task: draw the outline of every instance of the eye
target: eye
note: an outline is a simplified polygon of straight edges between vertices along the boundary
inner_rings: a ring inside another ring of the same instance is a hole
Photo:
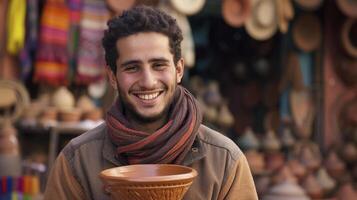
[[[153,68],[156,70],[164,70],[167,66],[167,64],[163,62],[157,62],[153,64]]]
[[[132,73],[138,71],[139,67],[138,65],[129,65],[125,66],[123,70],[126,72]]]

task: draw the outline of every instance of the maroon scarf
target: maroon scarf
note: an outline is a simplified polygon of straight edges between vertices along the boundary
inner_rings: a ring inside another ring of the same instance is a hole
[[[106,122],[108,129],[107,133],[117,148],[117,153],[116,157],[121,163],[130,164],[144,164],[171,163],[180,164],[191,147],[197,134],[197,131],[202,121],[202,115],[197,102],[189,91],[179,85],[176,90],[173,102],[170,109],[168,122],[154,133],[148,133],[136,130],[131,126],[123,114],[120,102],[118,98],[114,104],[107,113]]]

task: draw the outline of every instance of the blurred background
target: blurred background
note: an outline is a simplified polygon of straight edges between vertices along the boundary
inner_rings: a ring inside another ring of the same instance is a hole
[[[0,167],[1,187],[0,196],[6,198],[9,193],[20,193],[34,199],[41,199],[47,175],[57,154],[70,139],[102,123],[107,110],[116,94],[106,81],[104,60],[101,39],[108,19],[135,5],[144,4],[160,8],[175,17],[184,34],[182,49],[186,66],[183,84],[197,97],[204,111],[204,123],[232,139],[245,153],[251,168],[260,199],[352,199],[356,200],[357,157],[357,0],[0,0]]]

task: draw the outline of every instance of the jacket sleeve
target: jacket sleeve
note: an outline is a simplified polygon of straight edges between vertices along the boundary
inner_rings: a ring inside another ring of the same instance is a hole
[[[245,156],[242,154],[236,162],[234,166],[234,170],[231,171],[227,181],[225,185],[223,187],[221,193],[221,197],[218,199],[231,200],[257,200],[258,198],[252,175],[247,161]]]
[[[78,182],[72,174],[72,171],[70,170],[68,162],[64,155],[60,153],[56,160],[54,165],[51,170],[47,183],[44,196],[44,200],[82,200],[87,199],[84,193],[82,188]]]

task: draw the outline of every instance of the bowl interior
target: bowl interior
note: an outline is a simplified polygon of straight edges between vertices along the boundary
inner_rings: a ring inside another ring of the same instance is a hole
[[[131,165],[119,167],[112,168],[105,170],[100,173],[100,177],[105,180],[118,181],[144,182],[152,182],[159,181],[157,182],[173,181],[189,179],[193,179],[197,174],[196,170],[189,167],[179,165],[167,164],[141,164],[139,165]]]

